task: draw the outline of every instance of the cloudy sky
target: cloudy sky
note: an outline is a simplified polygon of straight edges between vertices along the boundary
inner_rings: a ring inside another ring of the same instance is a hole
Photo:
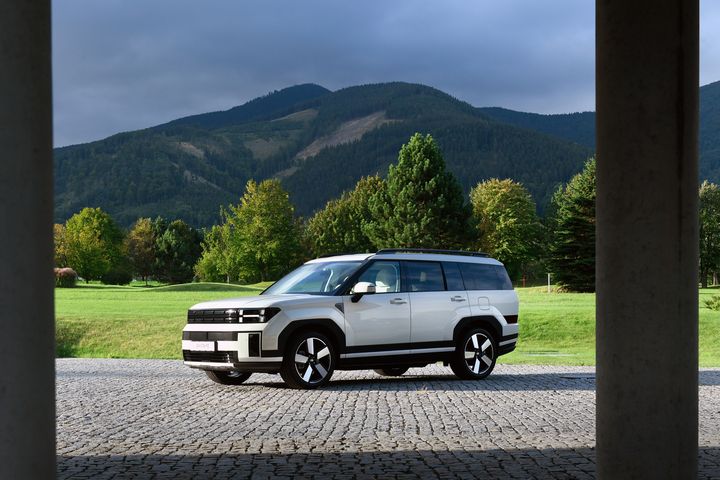
[[[149,0],[53,0],[55,146],[96,140],[118,132],[148,127],[190,114],[227,109],[277,89],[301,83],[316,83],[333,90],[359,84],[400,80],[431,85],[477,106],[502,106],[518,110],[548,113],[594,110],[594,2],[590,0],[525,0],[477,1],[368,0],[360,1],[314,0]],[[701,0],[701,85],[720,80],[720,1]]]

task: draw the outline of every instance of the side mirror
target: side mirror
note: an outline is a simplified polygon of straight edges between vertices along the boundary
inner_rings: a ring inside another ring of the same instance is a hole
[[[353,294],[351,298],[351,302],[356,303],[361,299],[363,295],[368,294],[373,294],[376,292],[376,288],[375,284],[368,282],[358,282],[353,288],[351,292]]]

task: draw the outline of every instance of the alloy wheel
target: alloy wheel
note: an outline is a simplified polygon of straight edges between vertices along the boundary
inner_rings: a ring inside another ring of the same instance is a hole
[[[464,358],[468,369],[475,375],[482,375],[492,367],[495,356],[493,344],[491,340],[482,332],[478,332],[471,335],[466,342],[464,349]]]
[[[332,358],[329,347],[322,339],[315,337],[308,337],[299,344],[296,350],[294,360],[296,370],[300,378],[305,382],[312,385],[322,382],[328,375],[331,368]]]

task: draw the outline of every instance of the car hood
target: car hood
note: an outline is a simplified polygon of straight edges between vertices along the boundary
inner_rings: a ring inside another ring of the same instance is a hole
[[[295,302],[310,299],[317,299],[318,295],[300,294],[284,294],[282,295],[273,295],[251,296],[218,300],[199,303],[190,307],[190,310],[230,309],[256,308],[265,308],[273,306],[280,306],[284,303],[289,302]]]

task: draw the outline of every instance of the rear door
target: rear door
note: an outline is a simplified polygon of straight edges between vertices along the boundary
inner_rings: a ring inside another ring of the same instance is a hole
[[[411,329],[411,349],[433,349],[451,346],[453,325],[458,320],[458,311],[467,308],[468,299],[456,266],[454,271],[440,262],[426,261],[403,261],[404,289],[408,292],[410,299],[412,324]]]

